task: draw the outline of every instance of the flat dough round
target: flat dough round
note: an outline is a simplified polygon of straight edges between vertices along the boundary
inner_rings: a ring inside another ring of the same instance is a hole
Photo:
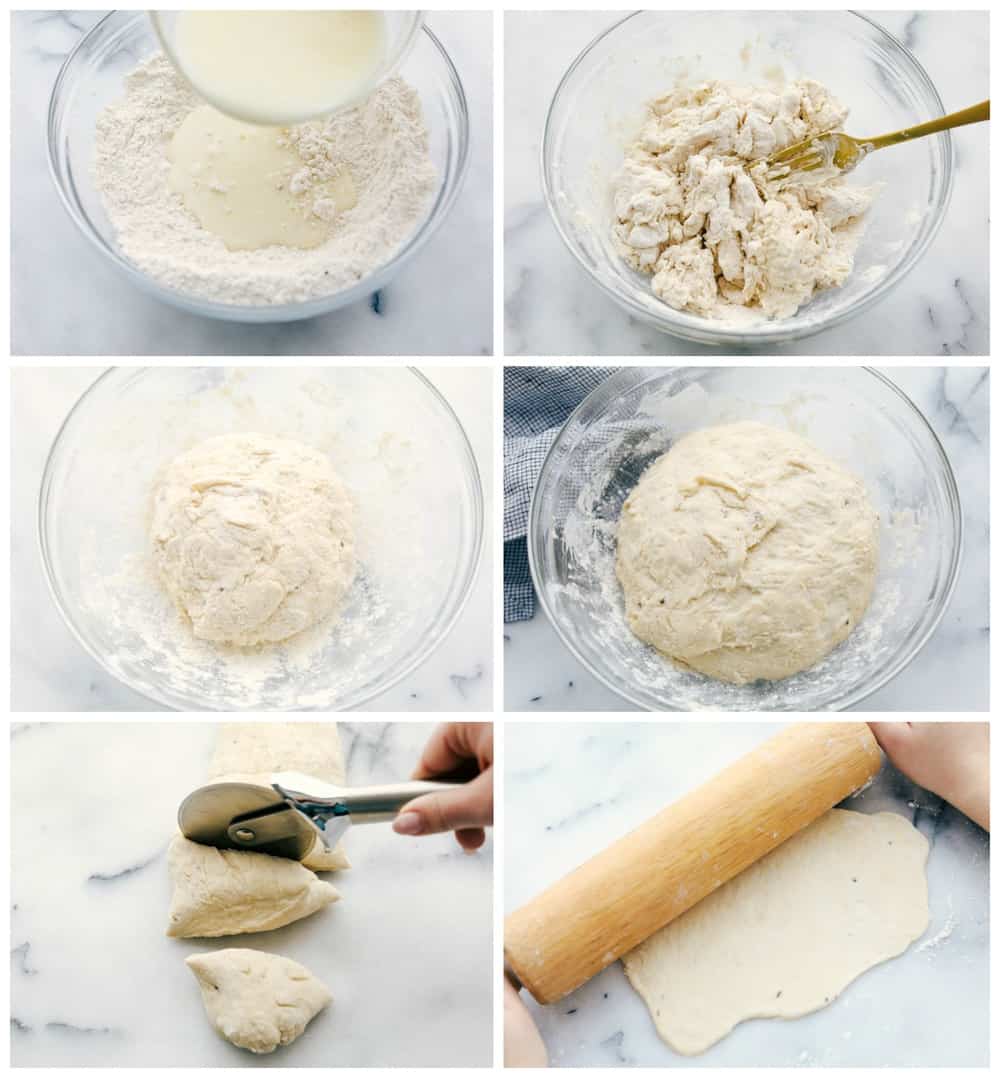
[[[847,637],[860,620],[872,597],[877,569],[879,520],[862,483],[797,434],[747,421],[689,433],[649,467],[624,503],[618,530],[616,571],[624,591],[626,620],[636,636],[684,666],[733,684],[785,678],[815,664]]]
[[[893,813],[864,814],[834,809],[683,914],[622,959],[626,975],[649,1009],[660,1036],[679,1054],[699,1054],[726,1035],[739,1023],[750,1018],[802,1016],[829,1004],[849,983],[871,967],[901,953],[926,930],[929,918],[926,875],[927,841],[904,817]]]
[[[200,639],[243,646],[280,642],[331,617],[339,610],[355,575],[353,506],[346,488],[323,453],[292,440],[257,434],[231,434],[210,438],[174,459],[162,473],[153,492],[152,537],[154,562],[167,591]]]

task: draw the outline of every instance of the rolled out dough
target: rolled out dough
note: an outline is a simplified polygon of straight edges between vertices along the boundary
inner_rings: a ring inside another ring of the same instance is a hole
[[[325,986],[303,966],[285,957],[243,948],[232,948],[188,957],[185,961],[198,980],[207,1014],[212,1025],[221,1035],[235,1045],[255,1053],[268,1053],[297,1039],[315,1015],[333,1000]]]
[[[687,1056],[705,1051],[743,1021],[755,1017],[798,1017],[827,1005],[862,972],[902,952],[925,931],[929,920],[926,877],[927,841],[904,817],[893,813],[864,814],[834,809],[709,896],[623,958],[626,975],[649,1009],[660,1036],[676,1051]]]

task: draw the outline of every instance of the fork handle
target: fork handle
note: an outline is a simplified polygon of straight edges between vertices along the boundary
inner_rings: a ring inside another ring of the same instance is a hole
[[[928,122],[865,141],[874,149],[878,149],[965,125],[989,120],[990,104],[989,99],[965,109],[938,118]]]

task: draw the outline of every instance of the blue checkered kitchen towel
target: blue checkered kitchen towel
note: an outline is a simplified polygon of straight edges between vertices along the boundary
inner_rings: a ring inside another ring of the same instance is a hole
[[[531,497],[546,455],[562,426],[581,401],[618,368],[612,367],[507,367],[504,375],[504,622],[528,621],[534,614],[535,598],[529,570],[526,538]]]

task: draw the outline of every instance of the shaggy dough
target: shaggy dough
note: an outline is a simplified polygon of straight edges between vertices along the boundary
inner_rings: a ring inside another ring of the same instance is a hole
[[[268,1053],[297,1039],[315,1015],[333,1000],[327,988],[303,966],[287,958],[248,949],[232,948],[188,957],[185,961],[198,980],[205,1008],[212,1026],[231,1043],[255,1053]]]
[[[274,723],[225,723],[220,726],[209,770],[209,782],[236,781],[269,785],[271,775],[277,772],[292,771],[314,776],[324,782],[339,786],[346,785],[346,767],[336,722],[278,722]],[[316,872],[342,870],[350,867],[350,863],[340,843],[329,851],[318,841],[301,863]]]
[[[742,322],[790,317],[818,291],[841,285],[851,273],[865,214],[878,192],[878,186],[852,187],[830,170],[799,174],[779,184],[765,183],[762,157],[814,135],[842,127],[848,112],[819,83],[806,80],[779,87],[746,86],[716,81],[674,91],[648,105],[648,118],[613,182],[615,217],[611,238],[619,255],[633,268],[652,277],[652,291],[669,306],[717,320]]]
[[[337,613],[354,578],[353,506],[347,491],[325,455],[296,441],[259,434],[229,434],[208,439],[174,459],[161,474],[153,492],[152,535],[154,561],[170,597],[190,620],[195,636],[214,642],[244,646],[283,641]]]
[[[862,483],[794,433],[751,422],[709,428],[687,435],[648,468],[624,504],[618,528],[616,572],[624,590],[626,621],[636,636],[678,662],[704,674],[734,684],[785,678],[815,664],[846,638],[860,620],[872,597],[877,569],[879,520]]]
[[[297,861],[259,853],[225,850],[192,842],[178,834],[168,848],[168,867],[174,890],[169,913],[168,935],[174,937],[215,937],[267,931],[278,928],[308,916],[339,899],[339,892],[330,884],[319,880],[314,873]]]
[[[929,919],[925,868],[929,843],[905,818],[893,813],[864,814],[834,809],[691,909],[623,958],[626,976],[649,1008],[659,1034],[674,1050],[686,1055],[702,1052],[745,1020],[757,1017],[798,1017],[825,1006],[864,971],[899,954],[925,931]]]

